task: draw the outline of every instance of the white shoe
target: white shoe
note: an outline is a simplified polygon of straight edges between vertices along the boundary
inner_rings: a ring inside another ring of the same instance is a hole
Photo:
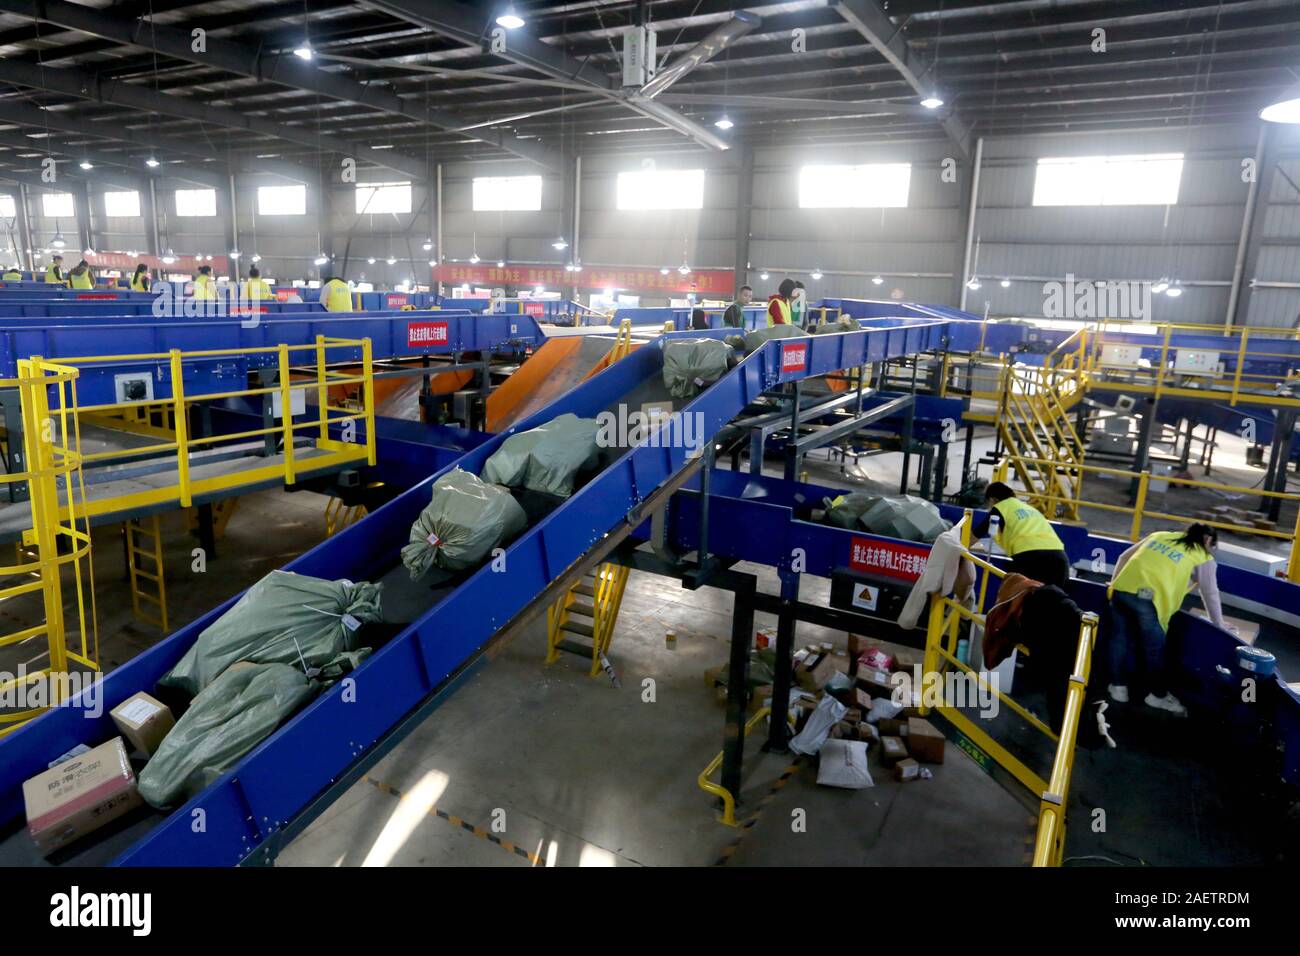
[[[1162,697],[1157,697],[1153,694],[1148,694],[1145,699],[1145,704],[1151,707],[1167,711],[1178,716],[1186,716],[1187,711],[1184,705],[1175,697],[1170,692]]]
[[[1108,693],[1112,700],[1118,703],[1127,703],[1129,699],[1128,689],[1126,685],[1118,685],[1112,684],[1108,686]]]

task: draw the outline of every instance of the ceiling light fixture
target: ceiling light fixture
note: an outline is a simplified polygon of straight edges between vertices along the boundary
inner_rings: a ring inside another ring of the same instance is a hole
[[[715,121],[714,126],[723,130],[728,130],[734,127],[734,122],[730,120],[728,116],[725,114]]]
[[[372,265],[376,263],[376,259],[374,257],[370,257],[366,260],[368,264]]]
[[[1165,278],[1161,279],[1152,284],[1152,292],[1157,294],[1165,292],[1169,287],[1169,281]]]
[[[883,276],[877,275],[871,280],[873,284],[878,286],[884,283]]]
[[[1003,278],[1000,282],[1000,286],[1003,288],[1009,288],[1011,284],[1011,280],[1008,278]]]
[[[927,109],[932,110],[936,109],[944,105],[944,101],[936,94],[933,93],[920,101],[920,105]]]
[[[52,248],[63,249],[66,245],[66,241],[61,233],[57,232],[50,243]]]
[[[1300,90],[1291,90],[1284,98],[1278,100],[1263,108],[1258,115],[1260,119],[1269,122],[1289,124],[1300,124]]]
[[[83,170],[90,170],[94,168],[92,163],[88,159],[83,159],[79,164],[79,168]]]
[[[432,250],[433,246],[432,241],[425,241],[422,245],[422,249],[427,252]]]
[[[814,280],[819,280],[823,278],[823,274],[819,269],[815,269],[809,276]]]
[[[767,281],[769,278],[769,273],[765,271],[759,274],[762,281]]]
[[[313,261],[315,265],[319,266],[327,264],[329,260],[328,256],[321,254],[316,257]]]
[[[669,274],[671,270],[666,267],[660,269],[660,274],[665,276]]]
[[[250,258],[250,262],[257,263],[262,261],[262,257],[258,254],[254,253]]]
[[[161,164],[155,157],[151,156],[145,160],[146,165],[150,168],[157,168]]]
[[[229,258],[237,260],[241,257],[242,253],[237,248],[231,250],[228,254]]]
[[[309,61],[313,59],[314,55],[313,49],[307,41],[305,41],[293,50],[294,55],[304,60]]]
[[[478,264],[481,260],[476,252],[471,255],[469,259],[470,264]]]
[[[552,248],[558,251],[561,251],[568,248],[568,242],[562,237],[558,237],[552,244]]]
[[[967,288],[973,291],[979,289],[981,285],[977,276],[973,276],[966,284]]]
[[[495,21],[497,25],[510,30],[517,29],[525,25],[525,20],[519,16],[511,3],[500,15],[497,16]]]
[[[689,267],[685,262],[677,269],[678,273],[684,276],[689,274],[691,271]]]
[[[1165,291],[1166,296],[1173,298],[1177,298],[1183,294],[1183,290],[1179,281],[1175,280]]]
[[[505,267],[505,263],[504,260],[498,260],[496,264],[497,268],[500,269]]]
[[[390,266],[395,265],[398,260],[394,257],[390,257],[385,262]]]

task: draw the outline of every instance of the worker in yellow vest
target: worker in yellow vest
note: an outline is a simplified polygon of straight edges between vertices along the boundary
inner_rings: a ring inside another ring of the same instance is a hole
[[[1150,707],[1185,716],[1187,708],[1167,689],[1166,636],[1171,617],[1178,611],[1193,582],[1197,586],[1212,624],[1230,631],[1225,625],[1216,579],[1217,569],[1213,554],[1217,541],[1217,531],[1204,523],[1193,523],[1183,532],[1154,532],[1127,550],[1117,559],[1109,590],[1109,627],[1105,630],[1110,671],[1108,689],[1111,698],[1120,704],[1129,701],[1128,680],[1140,651],[1147,692],[1144,702]]]
[[[1011,559],[1011,570],[1039,582],[1065,588],[1070,576],[1070,564],[1062,542],[1047,519],[1033,506],[1017,497],[1012,489],[1003,482],[991,482],[985,492],[986,503],[990,508],[989,518],[976,524],[972,530],[976,538],[988,536],[992,517],[997,516],[1000,526],[994,535],[995,540]]]
[[[51,257],[51,262],[44,274],[44,280],[46,283],[63,285],[66,284],[66,278],[62,271],[63,256],[56,254]]]
[[[142,263],[138,264],[129,281],[129,287],[132,292],[149,292],[151,287],[147,264]]]
[[[340,278],[332,276],[325,280],[320,291],[319,300],[328,312],[353,312],[352,294],[349,284]]]
[[[197,274],[193,281],[193,298],[201,300],[214,300],[218,299],[216,283],[212,276],[211,266],[203,265],[198,267]]]
[[[92,290],[95,286],[94,276],[87,262],[83,259],[71,269],[68,275],[69,287],[75,290]]]
[[[770,297],[767,316],[767,326],[783,324],[787,325],[792,324],[792,308],[791,299],[796,288],[794,280],[787,278],[781,282],[777,294]]]
[[[3,281],[9,282],[12,281],[22,281],[23,275],[17,266],[14,266],[6,270],[3,276]]]
[[[249,268],[248,277],[244,284],[244,290],[243,295],[246,300],[269,300],[274,299],[274,293],[270,286],[260,275],[260,270],[256,266]]]

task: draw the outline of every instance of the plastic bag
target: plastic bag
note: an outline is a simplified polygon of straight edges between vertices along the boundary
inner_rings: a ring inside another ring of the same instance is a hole
[[[940,534],[952,528],[952,524],[944,519],[936,505],[924,499],[912,495],[878,496],[863,492],[855,492],[825,501],[827,523],[844,528],[859,528],[880,535],[931,544]]]
[[[873,786],[874,782],[868,768],[868,746],[866,742],[834,739],[825,742],[820,752],[817,784],[849,789],[860,789]]]
[[[789,749],[797,754],[817,754],[825,743],[832,728],[845,714],[848,708],[831,696],[825,695],[819,702],[817,707],[809,717],[802,731],[789,741]]]
[[[523,488],[566,498],[573,493],[576,476],[579,472],[594,465],[598,457],[597,436],[601,427],[596,420],[565,413],[544,424],[508,437],[486,462],[480,475],[484,481],[513,488]]]
[[[227,669],[200,693],[170,731],[138,777],[139,792],[146,802],[157,808],[173,806],[199,793],[227,771],[315,695],[318,688],[297,668],[281,663],[240,664]]]
[[[401,551],[401,557],[413,580],[418,580],[434,565],[448,571],[459,571],[478,566],[500,544],[520,532],[527,525],[524,511],[507,489],[483,481],[476,476],[457,468],[438,479],[432,486],[430,504],[423,509],[411,527],[409,542]]]
[[[670,340],[664,347],[663,368],[663,380],[671,395],[678,398],[692,398],[703,388],[718,380],[727,372],[731,350],[725,342],[715,339]]]
[[[237,660],[258,663],[280,662],[297,666],[322,667],[342,654],[358,648],[356,633],[361,624],[380,620],[380,585],[346,580],[331,581],[276,569],[247,590],[235,605],[203,631],[178,663],[159,682],[160,686],[180,689],[192,696],[198,694]]]
[[[861,331],[861,326],[858,320],[846,315],[842,315],[833,322],[814,324],[808,330],[813,334],[823,334]]]

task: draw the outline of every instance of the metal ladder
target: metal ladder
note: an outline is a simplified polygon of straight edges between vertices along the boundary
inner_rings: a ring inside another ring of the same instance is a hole
[[[134,616],[158,627],[165,633],[169,631],[160,517],[157,513],[144,518],[132,518],[123,523]],[[152,547],[141,547],[147,539],[152,539]],[[157,615],[147,609],[149,604],[157,608]],[[152,568],[142,566],[141,561],[152,562]],[[151,584],[154,590],[147,590]]]
[[[608,667],[607,652],[610,645],[630,570],[620,564],[604,563],[574,585],[548,609],[548,637],[547,666],[556,663],[563,651],[591,658],[589,676],[594,677]],[[576,635],[587,640],[583,641],[565,635]],[[610,677],[616,680],[611,669]]]

